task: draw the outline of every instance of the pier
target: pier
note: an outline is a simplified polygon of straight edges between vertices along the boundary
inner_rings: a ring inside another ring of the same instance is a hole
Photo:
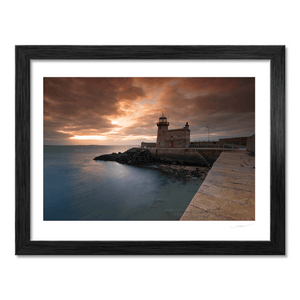
[[[208,220],[212,221],[223,220],[255,221],[255,158],[250,152],[239,150],[232,152],[222,152],[205,179],[198,191],[193,198],[180,220],[182,221]]]
[[[151,147],[147,148],[154,157],[171,162],[178,161],[185,163],[200,164],[206,166],[212,165],[223,151],[223,149],[213,148],[158,148]],[[224,152],[225,151],[232,151],[231,149],[225,148]]]

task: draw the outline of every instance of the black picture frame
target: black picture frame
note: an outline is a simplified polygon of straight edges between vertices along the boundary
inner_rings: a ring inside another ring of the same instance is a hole
[[[15,133],[16,141],[15,176],[16,180],[15,191],[15,255],[22,255],[285,255],[285,249],[285,46],[15,46],[15,53],[15,95],[16,99],[15,114],[16,120]],[[30,241],[30,234],[30,96],[30,63],[32,59],[37,60],[99,59],[98,60],[116,59],[137,60],[142,59],[187,60],[206,59],[270,60],[271,129],[270,136],[271,140],[270,159],[271,172],[270,227],[270,241]]]

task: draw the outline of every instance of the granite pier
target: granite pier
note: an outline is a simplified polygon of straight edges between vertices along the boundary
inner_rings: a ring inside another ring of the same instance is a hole
[[[180,220],[182,221],[193,220],[208,220],[212,221],[223,220],[255,221],[255,156],[247,151],[238,150],[233,152],[222,152],[219,157],[213,165],[206,178],[184,213]]]

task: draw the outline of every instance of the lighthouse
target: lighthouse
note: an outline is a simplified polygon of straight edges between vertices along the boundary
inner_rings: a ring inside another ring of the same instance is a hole
[[[156,147],[159,148],[165,148],[165,132],[169,131],[168,130],[169,123],[163,113],[162,112],[162,116],[159,118],[159,122],[157,123],[158,129],[157,136],[157,140]]]
[[[157,125],[158,126],[157,137],[156,148],[189,148],[190,144],[190,131],[188,122],[187,121],[185,125],[183,128],[177,129],[172,129],[170,130],[168,129],[169,123],[166,117],[162,114]]]

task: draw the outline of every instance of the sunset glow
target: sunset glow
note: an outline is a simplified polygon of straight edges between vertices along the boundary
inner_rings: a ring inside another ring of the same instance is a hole
[[[79,136],[75,135],[77,136],[71,137],[69,138],[71,139],[86,140],[104,140],[107,138],[103,136]]]
[[[207,130],[205,126],[209,126],[211,138],[217,140],[223,137],[249,136],[255,133],[255,78],[249,78],[44,78],[44,144],[50,145],[98,144],[103,145],[138,145],[142,142],[155,142],[157,131],[156,121],[164,110],[170,124],[170,129],[183,127],[185,123],[189,122],[191,133],[191,141],[201,141],[207,139]]]

